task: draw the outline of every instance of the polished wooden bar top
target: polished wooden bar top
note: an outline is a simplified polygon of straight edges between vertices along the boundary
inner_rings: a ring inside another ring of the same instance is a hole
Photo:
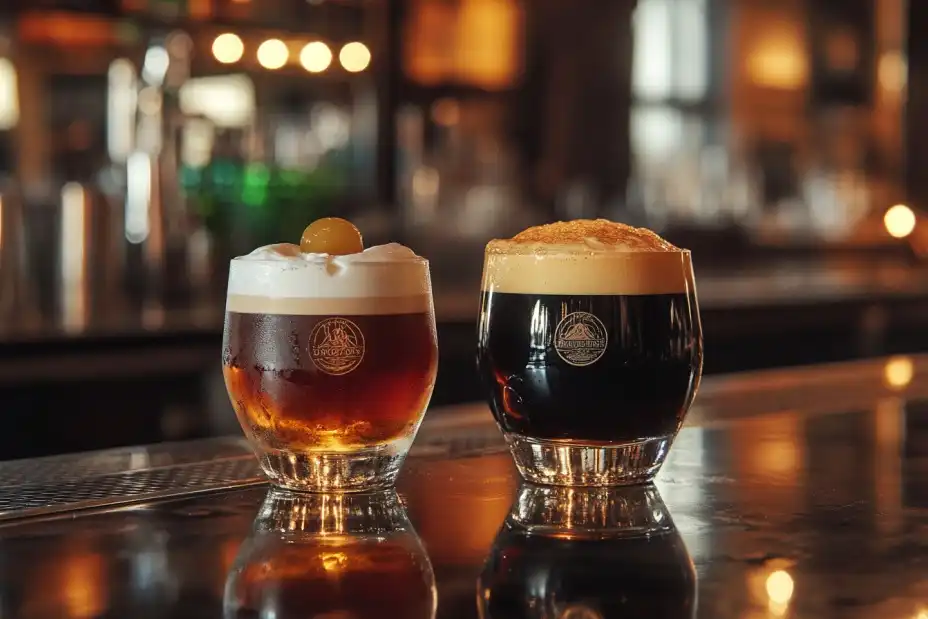
[[[241,483],[249,485],[179,496],[163,483],[152,496],[168,497],[112,507],[80,502],[89,495],[81,484],[94,477],[112,484],[134,471],[160,480],[159,473],[174,468],[192,471],[208,462],[251,464],[241,442],[233,439],[0,464],[0,479],[9,500],[36,492],[38,483],[29,471],[54,471],[57,493],[73,494],[78,504],[96,505],[82,511],[44,512],[0,522],[0,617],[412,617],[431,616],[430,587],[434,584],[435,617],[761,617],[923,619],[928,616],[928,357],[904,357],[707,379],[656,485],[676,528],[646,538],[619,534],[592,540],[571,534],[571,522],[549,535],[516,535],[507,523],[520,482],[485,405],[464,406],[427,419],[397,487],[412,526],[400,547],[384,532],[354,543],[349,533],[331,537],[292,536],[314,514],[292,511],[255,519],[270,489],[244,472]],[[553,496],[548,512],[595,503],[596,492],[578,490]],[[229,605],[246,566],[258,592],[247,607]],[[633,509],[641,488],[611,494],[617,504]],[[337,516],[341,499],[331,498]]]

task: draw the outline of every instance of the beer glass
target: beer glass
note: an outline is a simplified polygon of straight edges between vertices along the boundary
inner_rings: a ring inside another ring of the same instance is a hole
[[[239,421],[267,476],[273,483],[296,491],[361,491],[392,486],[419,427],[433,389],[437,367],[437,343],[428,262],[401,245],[390,244],[343,256],[300,254],[299,250],[262,249],[231,261],[223,341],[223,370],[227,389]]]
[[[653,477],[663,463],[696,392],[702,368],[702,337],[690,252],[676,248],[650,231],[602,221],[578,221],[531,228],[509,240],[492,240],[486,248],[478,332],[478,368],[492,412],[509,445],[519,471],[526,480],[542,484],[608,486],[645,482]]]
[[[524,484],[494,543],[478,583],[478,613],[481,619],[566,618],[601,619],[615,617],[637,617],[653,619],[692,619],[696,613],[697,598],[695,569],[682,538],[675,528],[667,509],[654,485],[642,485],[625,488],[586,488],[542,487]]]
[[[227,577],[224,598],[224,615],[229,619],[260,617],[326,617],[431,619],[435,616],[437,601],[434,573],[428,556],[410,522],[396,492],[392,490],[358,494],[299,494],[273,488],[268,494],[255,520],[252,533],[243,544]]]

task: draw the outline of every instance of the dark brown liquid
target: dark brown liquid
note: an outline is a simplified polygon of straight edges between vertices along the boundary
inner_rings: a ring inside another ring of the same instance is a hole
[[[478,340],[478,368],[489,395],[490,408],[503,430],[527,437],[609,443],[669,436],[677,433],[697,388],[702,366],[702,336],[695,298],[684,294],[638,295],[627,296],[484,293]],[[576,357],[580,365],[568,363],[559,351],[559,328],[566,316],[579,312],[594,316],[596,324],[579,326],[580,330],[601,327],[594,339],[589,333],[576,344],[593,345],[591,357]]]
[[[321,316],[227,313],[224,330],[223,369],[228,392],[242,427],[269,448],[335,450],[377,445],[406,435],[417,425],[431,395],[437,368],[437,340],[431,313],[364,316]]]
[[[339,617],[366,618],[393,617],[397,619],[426,619],[431,618],[434,601],[430,568],[414,546],[398,535],[395,539],[379,540],[343,536],[326,540],[322,538],[316,543],[288,543],[284,540],[277,540],[274,545],[262,549],[242,569],[235,582],[235,601],[228,605],[225,616],[239,618],[272,616],[267,611],[278,617]]]

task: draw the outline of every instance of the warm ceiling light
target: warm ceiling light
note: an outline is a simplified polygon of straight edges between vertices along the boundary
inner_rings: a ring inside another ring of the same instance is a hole
[[[300,62],[304,69],[312,73],[319,73],[326,70],[330,65],[332,61],[333,55],[328,46],[322,42],[316,41],[311,42],[304,46],[300,53]]]
[[[352,42],[344,45],[341,49],[339,55],[339,61],[345,70],[353,73],[362,71],[368,67],[371,61],[371,54],[367,46],[359,42]]]
[[[916,225],[916,217],[911,208],[904,204],[897,204],[888,209],[884,216],[884,224],[888,233],[895,238],[901,239],[910,235],[913,231]]]
[[[224,64],[231,64],[239,61],[242,57],[244,53],[244,45],[240,37],[232,33],[224,33],[217,36],[212,45],[212,52],[217,61]]]
[[[280,69],[287,63],[289,55],[289,51],[285,43],[278,39],[270,39],[265,41],[258,47],[257,54],[258,61],[264,68],[272,70]]]

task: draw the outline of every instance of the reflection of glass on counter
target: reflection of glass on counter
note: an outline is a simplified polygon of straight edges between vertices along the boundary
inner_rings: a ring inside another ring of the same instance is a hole
[[[244,544],[227,579],[224,602],[225,617],[273,616],[279,618],[318,616],[369,618],[388,616],[403,619],[434,617],[437,603],[434,574],[428,557],[395,491],[366,494],[297,494],[271,489],[255,521],[252,534]]]
[[[481,618],[557,617],[591,619],[620,616],[682,619],[694,617],[696,609],[696,574],[687,550],[656,488],[652,485],[610,489],[540,487],[526,484],[521,489],[495,541],[478,584],[478,608]]]

